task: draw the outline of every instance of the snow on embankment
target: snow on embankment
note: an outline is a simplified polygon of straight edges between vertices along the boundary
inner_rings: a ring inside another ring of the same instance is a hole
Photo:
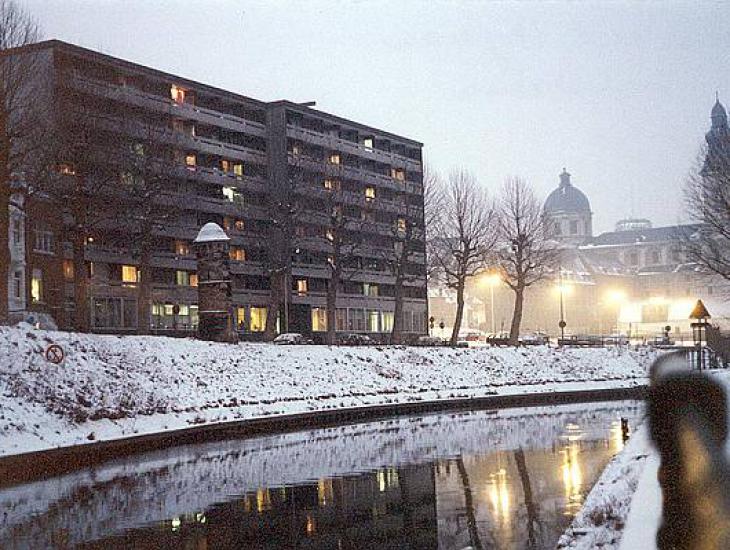
[[[0,455],[185,427],[193,424],[236,420],[279,414],[364,405],[552,390],[556,384],[592,382],[595,388],[644,378],[653,355],[645,351],[633,352],[598,349],[576,349],[554,350],[544,347],[512,349],[476,349],[376,347],[278,346],[267,344],[217,344],[193,340],[135,336],[106,336],[44,331],[24,326],[0,329]],[[67,355],[60,366],[47,362],[42,353],[50,343],[60,344]]]

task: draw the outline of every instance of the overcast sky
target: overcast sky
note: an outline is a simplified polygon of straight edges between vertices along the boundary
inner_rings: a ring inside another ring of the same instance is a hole
[[[709,126],[715,91],[730,105],[730,4],[688,2],[510,2],[362,1],[345,3],[330,1],[151,0],[19,0],[42,24],[46,38],[57,38],[263,100],[317,101],[316,108],[423,141],[425,161],[440,172],[460,165],[471,170],[494,193],[507,176],[520,175],[533,184],[541,198],[557,186],[559,173],[564,165],[591,201],[596,231],[610,230],[618,218],[634,215],[650,218],[657,226],[682,220],[681,189]]]

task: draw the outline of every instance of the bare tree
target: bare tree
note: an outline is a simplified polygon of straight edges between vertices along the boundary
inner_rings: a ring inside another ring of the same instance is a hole
[[[683,245],[689,260],[697,263],[705,272],[730,280],[730,148],[725,150],[713,150],[711,154],[706,148],[703,152],[702,159],[689,177],[685,189],[686,209],[691,218],[701,224],[697,230],[683,234]]]
[[[455,320],[450,342],[452,346],[456,344],[461,326],[464,309],[464,298],[465,286],[468,279],[477,275],[487,268],[489,256],[496,242],[497,236],[494,215],[494,207],[490,202],[484,189],[480,187],[473,175],[462,169],[452,172],[445,186],[440,213],[435,224],[432,257],[439,276],[445,284],[456,292],[457,308]]]
[[[548,219],[541,205],[530,186],[521,178],[510,178],[505,183],[498,203],[497,218],[499,229],[499,246],[497,250],[497,258],[504,281],[515,294],[514,310],[510,330],[510,345],[517,345],[523,313],[525,290],[548,276],[556,266],[559,256],[559,251],[555,242],[551,240]]]
[[[0,325],[8,321],[8,268],[10,263],[9,236],[9,204],[11,193],[11,176],[17,172],[24,172],[33,151],[44,140],[38,140],[42,134],[38,106],[43,103],[32,91],[40,80],[38,57],[32,53],[16,54],[6,51],[36,42],[40,39],[40,31],[32,17],[12,0],[0,0],[0,51],[0,94]]]

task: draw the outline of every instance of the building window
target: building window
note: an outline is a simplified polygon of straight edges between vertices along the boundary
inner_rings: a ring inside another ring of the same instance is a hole
[[[363,146],[368,149],[373,149],[374,147],[374,140],[372,137],[368,137],[363,139]]]
[[[39,303],[43,301],[43,273],[41,269],[36,268],[32,270],[31,287],[31,299],[33,303]]]
[[[122,265],[122,282],[128,284],[136,284],[138,281],[138,272],[136,266],[126,265]]]
[[[239,331],[240,330],[244,330],[245,326],[245,307],[240,306],[236,308],[236,319]]]
[[[234,163],[233,166],[233,172],[235,176],[239,178],[243,177],[244,173],[244,165],[241,163]]]
[[[347,330],[347,308],[336,308],[336,331],[343,331]]]
[[[328,190],[339,190],[340,188],[340,184],[339,180],[328,178],[324,180],[324,188]]]
[[[634,252],[633,252],[628,255],[628,264],[634,266],[638,264],[638,253]]]
[[[570,234],[572,235],[576,235],[578,232],[578,221],[572,220],[574,221],[570,221]]]
[[[63,270],[64,278],[69,281],[74,279],[74,268],[73,261],[66,258],[63,262]]]
[[[348,330],[355,331],[366,331],[365,314],[365,310],[357,308],[353,308],[348,310]]]
[[[20,219],[14,218],[12,221],[12,227],[11,225],[12,233],[12,241],[14,245],[20,245],[22,241],[22,223]]]
[[[188,153],[185,157],[185,164],[187,168],[191,170],[195,170],[197,163],[197,158],[195,154],[193,153]]]
[[[245,229],[245,225],[244,220],[237,219],[236,221],[235,219],[234,226],[235,230],[240,231],[244,231]]]
[[[331,153],[329,157],[329,164],[336,165],[340,165],[341,163],[341,157],[339,153]]]
[[[175,243],[175,254],[182,256],[186,256],[190,254],[190,247],[188,241],[176,240]]]
[[[292,153],[294,156],[298,156],[301,155],[302,151],[302,149],[300,145],[299,144],[296,144],[292,145]]]
[[[308,290],[308,283],[307,279],[298,279],[297,282],[297,291],[299,296],[302,296],[307,294]]]
[[[312,331],[317,332],[323,332],[327,330],[326,308],[313,307],[311,311]]]
[[[371,296],[376,297],[379,295],[379,288],[377,284],[367,283],[363,283],[363,294],[367,296]]]
[[[250,309],[250,332],[263,332],[265,328],[267,312],[267,307],[256,307],[252,306]]]
[[[391,168],[391,177],[399,181],[405,181],[405,170],[401,168]]]
[[[60,163],[58,166],[58,171],[60,174],[67,175],[75,175],[76,173],[75,167],[74,164],[70,163]]]
[[[232,186],[223,186],[222,191],[223,197],[230,202],[242,202],[242,195],[239,193],[237,188]]]
[[[170,90],[171,98],[175,103],[179,104],[183,104],[186,100],[187,90],[184,89],[172,83]]]
[[[371,201],[375,199],[376,195],[376,191],[375,187],[369,186],[365,188],[365,197],[367,201]]]
[[[186,271],[180,270],[176,270],[176,286],[190,286],[190,273]]]
[[[403,235],[406,231],[406,220],[403,218],[398,218],[396,221],[396,228],[398,233]]]
[[[393,312],[382,312],[382,332],[391,332],[393,328],[394,316]]]
[[[554,234],[556,235],[560,235],[562,234],[561,223],[559,222],[555,222],[554,227]]]
[[[198,277],[197,273],[190,273],[189,276],[189,286],[194,287],[198,287]]]
[[[660,263],[660,255],[659,251],[655,250],[651,252],[651,260],[652,264],[656,264],[655,265]]]
[[[35,240],[34,251],[43,253],[52,254],[53,252],[53,234],[51,231],[39,230],[35,230]]]
[[[367,332],[380,332],[379,325],[380,313],[376,310],[367,310]]]
[[[327,228],[326,230],[325,228],[325,237],[328,241],[333,242],[334,240],[334,233],[332,229]]]
[[[22,295],[23,271],[15,271],[13,274],[13,296],[18,300],[22,299]]]
[[[231,247],[229,254],[229,259],[236,261],[246,261],[246,256],[245,249],[238,247]]]

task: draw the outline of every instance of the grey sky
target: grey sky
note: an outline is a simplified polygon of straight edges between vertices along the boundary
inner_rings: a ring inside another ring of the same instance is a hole
[[[47,35],[264,100],[316,100],[318,108],[425,142],[425,160],[442,173],[458,165],[469,168],[495,193],[506,176],[521,175],[530,181],[543,198],[556,185],[563,165],[591,201],[596,231],[610,230],[616,220],[630,214],[633,188],[635,215],[648,217],[658,225],[682,220],[681,187],[702,142],[716,91],[730,105],[730,4],[689,2],[510,3],[386,1],[334,2],[271,2],[218,0],[20,0],[40,21]]]

